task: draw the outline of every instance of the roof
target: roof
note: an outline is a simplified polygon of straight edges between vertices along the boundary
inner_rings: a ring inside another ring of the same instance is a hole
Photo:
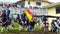
[[[53,3],[51,2],[50,2],[47,0],[25,0],[28,1],[36,1],[47,2],[51,4]]]
[[[18,4],[24,1],[36,1],[47,2],[51,4],[53,3],[46,0],[21,0],[17,2],[14,4]]]
[[[12,4],[14,3],[8,2],[0,2],[0,4]]]
[[[26,0],[21,0],[15,3],[13,4],[18,4]]]
[[[56,3],[55,3],[45,6],[42,7],[44,8],[48,8],[53,7],[60,6],[60,2]]]

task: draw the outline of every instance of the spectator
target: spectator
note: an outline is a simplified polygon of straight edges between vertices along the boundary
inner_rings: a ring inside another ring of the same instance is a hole
[[[59,23],[59,18],[60,17],[56,18],[57,19],[52,21],[53,28],[53,32],[54,32],[58,31],[56,30],[60,28]]]
[[[7,18],[9,21],[10,11],[8,8],[6,11]]]

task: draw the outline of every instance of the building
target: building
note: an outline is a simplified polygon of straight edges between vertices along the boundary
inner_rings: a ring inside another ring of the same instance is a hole
[[[45,13],[46,11],[47,15],[55,16],[59,16],[60,14],[60,3],[54,3],[50,2],[47,0],[23,0],[19,1],[15,3],[13,3],[14,4],[20,5],[22,7],[35,8],[33,7],[38,8],[36,7],[44,8],[40,10],[41,9],[36,9],[32,10],[34,9],[30,9],[33,11],[35,10],[35,13],[37,13],[37,15],[39,15]],[[53,19],[56,19],[54,18],[48,18],[49,26],[49,31],[51,28],[51,23]],[[19,10],[14,11],[16,10],[13,8],[11,10],[16,12],[20,11],[20,7],[19,9],[17,8]],[[12,4],[12,3],[2,3],[5,4]],[[0,4],[2,4],[1,2]],[[36,11],[38,10],[38,12]],[[43,9],[43,13],[42,12]],[[15,10],[12,10],[13,9]],[[45,9],[47,10],[44,10]],[[46,14],[44,14],[44,15],[45,15]]]
[[[47,10],[47,15],[54,16],[59,16],[60,14],[60,3],[53,3],[46,0],[25,0],[21,2],[21,4],[20,3],[20,2],[15,3],[20,5],[22,4],[22,6],[30,8],[35,7],[40,7],[44,8],[44,9],[42,9],[44,13],[44,10],[45,9],[48,9],[46,10],[45,11],[46,12]],[[48,18],[49,26],[49,30],[51,30],[51,23],[53,19],[56,19],[54,18]],[[35,10],[35,12],[36,12],[36,11]],[[38,13],[38,12],[37,11],[37,13]],[[39,14],[40,16],[40,13]]]
[[[21,5],[22,8],[23,6],[26,7],[32,8],[33,7],[40,7],[45,6],[53,3],[46,0],[21,0],[23,1],[19,1],[14,4],[18,4]]]
[[[8,4],[12,5],[14,3],[10,2],[0,2],[0,6],[4,4],[5,5],[10,5]]]
[[[48,9],[47,12],[48,10],[48,15],[55,16],[59,16],[60,18],[60,2],[52,4],[45,6],[42,7]],[[53,19],[56,19],[54,18],[48,18],[48,22],[50,23],[50,29],[51,27],[51,23]]]
[[[60,3],[53,3],[55,4],[51,4],[43,7],[43,8],[47,8],[48,10],[48,15],[57,16],[59,16],[60,14]]]

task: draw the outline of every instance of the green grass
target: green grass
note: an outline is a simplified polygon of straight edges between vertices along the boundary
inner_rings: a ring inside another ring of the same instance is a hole
[[[19,27],[22,27],[20,26],[19,26],[18,22],[14,22],[13,26],[14,24],[14,28],[9,28],[9,32],[14,32],[19,31]],[[35,25],[34,29],[31,30],[34,31],[40,31],[39,27],[41,27],[39,25]],[[25,31],[26,28],[22,28],[21,32],[22,31]],[[3,32],[7,32],[6,31],[5,27]],[[0,25],[0,29],[1,31],[1,27]]]
[[[19,24],[16,22],[14,22],[13,26],[14,24],[14,28],[9,28],[9,31],[13,31],[11,32],[15,31],[19,31]],[[3,32],[5,32],[7,30],[4,28]],[[1,25],[0,27],[0,32],[1,30]]]
[[[10,27],[10,30],[16,30],[18,31],[19,29],[19,24],[16,22],[14,22],[13,26],[14,24],[14,28],[12,29]]]

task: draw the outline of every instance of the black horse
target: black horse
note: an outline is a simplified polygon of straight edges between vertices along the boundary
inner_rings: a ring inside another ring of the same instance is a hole
[[[9,18],[9,21],[6,14],[6,10],[3,10],[2,13],[2,27],[6,27],[7,29],[8,25],[12,24],[11,23],[11,18]]]
[[[5,26],[7,27],[7,21],[6,23],[7,19],[6,10],[3,10],[2,13],[2,27],[6,27]]]

